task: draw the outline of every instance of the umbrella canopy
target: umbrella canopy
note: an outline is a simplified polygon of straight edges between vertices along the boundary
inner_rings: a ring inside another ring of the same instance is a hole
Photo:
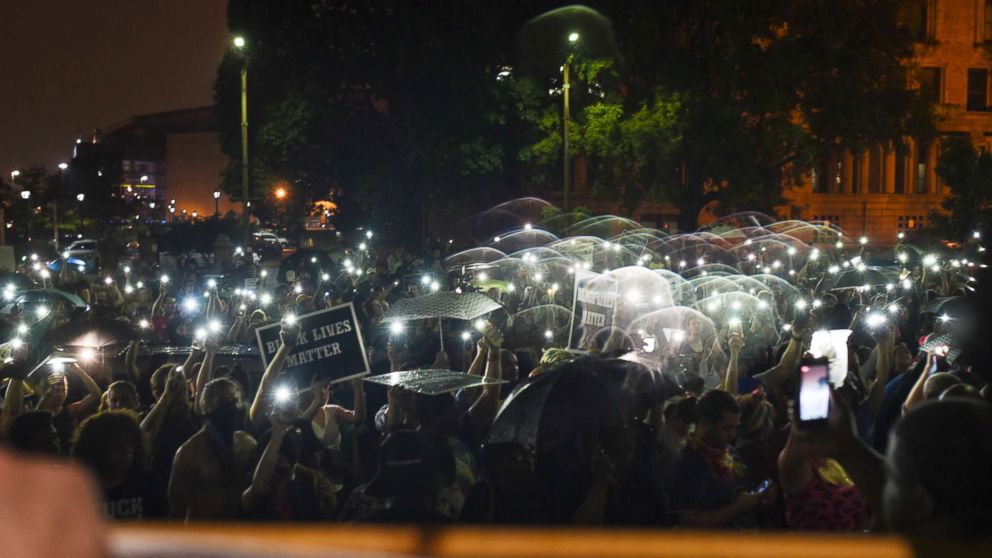
[[[411,391],[428,395],[436,395],[453,392],[466,388],[491,384],[508,383],[503,380],[495,380],[476,375],[467,374],[463,372],[443,369],[421,369],[423,370],[399,371],[365,378],[365,381],[390,386],[400,386]]]
[[[567,362],[537,377],[520,384],[508,397],[500,409],[487,436],[487,443],[515,442],[536,450],[545,441],[557,440],[576,435],[594,437],[633,418],[642,417],[648,407],[676,393],[678,388],[673,383],[635,363],[618,359],[587,357]]]
[[[928,313],[941,314],[946,313],[950,314],[959,312],[968,306],[968,300],[962,296],[947,297],[938,298],[930,302],[923,308],[922,312]]]
[[[46,336],[47,342],[67,348],[85,348],[100,350],[120,344],[132,341],[140,337],[139,331],[126,321],[110,319],[98,319],[90,321],[77,320],[69,323],[50,332]]]
[[[18,294],[14,301],[20,304],[65,302],[71,306],[80,309],[84,309],[88,307],[87,303],[80,297],[72,293],[56,289],[39,289],[24,291]]]
[[[609,19],[593,9],[579,5],[571,5],[549,11],[531,20],[525,24],[520,34],[521,58],[524,71],[530,74],[541,76],[557,73],[559,68],[571,52],[578,51],[597,58],[618,57],[613,28]],[[577,41],[570,41],[571,34],[577,34]]]
[[[278,275],[278,282],[288,282],[286,277],[287,271],[292,271],[297,274],[301,268],[309,273],[314,279],[319,279],[322,273],[329,272],[334,268],[334,264],[326,252],[320,250],[304,249],[300,249],[283,259],[280,264]]]
[[[853,269],[839,273],[830,286],[830,290],[837,290],[857,288],[867,285],[872,286],[882,286],[895,281],[895,279],[884,273],[881,269],[873,267],[868,267],[862,270]]]
[[[471,320],[502,308],[501,304],[482,294],[476,293],[437,292],[413,298],[398,300],[385,315],[385,319],[394,319],[411,320],[435,318],[448,318],[464,320]]]

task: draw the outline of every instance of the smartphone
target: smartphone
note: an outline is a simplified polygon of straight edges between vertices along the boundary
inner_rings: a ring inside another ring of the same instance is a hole
[[[796,417],[799,427],[805,429],[813,429],[825,426],[829,415],[831,396],[829,382],[829,362],[827,358],[803,358],[799,366],[798,389],[796,400]]]

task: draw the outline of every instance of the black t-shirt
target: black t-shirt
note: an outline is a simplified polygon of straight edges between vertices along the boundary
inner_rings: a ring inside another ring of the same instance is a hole
[[[127,521],[162,518],[166,517],[164,491],[161,484],[152,473],[142,470],[133,471],[117,486],[110,488],[104,488],[103,498],[101,504],[106,518],[112,520]]]

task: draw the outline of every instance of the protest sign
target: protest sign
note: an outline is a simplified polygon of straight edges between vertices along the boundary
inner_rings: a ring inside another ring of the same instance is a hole
[[[364,345],[352,303],[296,317],[301,329],[297,344],[286,357],[283,367],[284,372],[294,376],[301,385],[307,385],[316,373],[323,378],[330,378],[333,383],[369,374],[369,368]],[[263,362],[266,368],[281,345],[279,334],[282,325],[277,323],[256,329],[256,334]]]
[[[584,271],[579,271],[576,275],[568,348],[582,351],[587,350],[599,332],[610,330],[613,326],[619,283],[615,278]]]
[[[453,392],[462,389],[492,384],[508,383],[506,381],[487,378],[462,372],[443,369],[425,369],[423,370],[399,371],[366,378],[366,381],[387,386],[400,386],[408,390],[427,395],[436,395]]]

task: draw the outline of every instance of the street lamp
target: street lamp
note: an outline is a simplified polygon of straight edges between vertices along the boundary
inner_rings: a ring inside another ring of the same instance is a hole
[[[275,190],[274,195],[277,199],[281,200],[285,199],[287,195],[287,191],[284,187],[280,187]]]
[[[247,58],[245,54],[246,42],[242,36],[234,36],[233,43],[235,47],[242,52],[241,81],[241,149],[242,185],[242,197],[243,209],[242,213],[243,227],[243,246],[249,246],[250,227],[249,212],[249,173],[248,150],[248,128],[247,105]]]
[[[22,190],[20,193],[21,198],[24,200],[29,200],[31,196],[31,192],[28,190]]]
[[[563,209],[567,212],[569,204],[568,201],[570,172],[569,163],[569,130],[570,108],[569,102],[570,84],[570,66],[574,58],[574,52],[570,52],[563,66]],[[569,43],[572,47],[578,43],[580,36],[578,32],[571,32],[567,38]]]
[[[64,162],[60,162],[58,165],[58,168],[63,171],[67,169],[68,168],[68,164]]]
[[[10,174],[12,181],[13,181],[22,173],[18,170],[12,170]]]
[[[85,193],[79,193],[76,195],[77,203],[77,217],[79,225],[79,232],[82,233],[83,223],[82,208],[82,204],[85,199]]]
[[[215,201],[215,216],[219,216],[219,199],[221,195],[221,193],[218,189],[213,192],[213,197]]]

